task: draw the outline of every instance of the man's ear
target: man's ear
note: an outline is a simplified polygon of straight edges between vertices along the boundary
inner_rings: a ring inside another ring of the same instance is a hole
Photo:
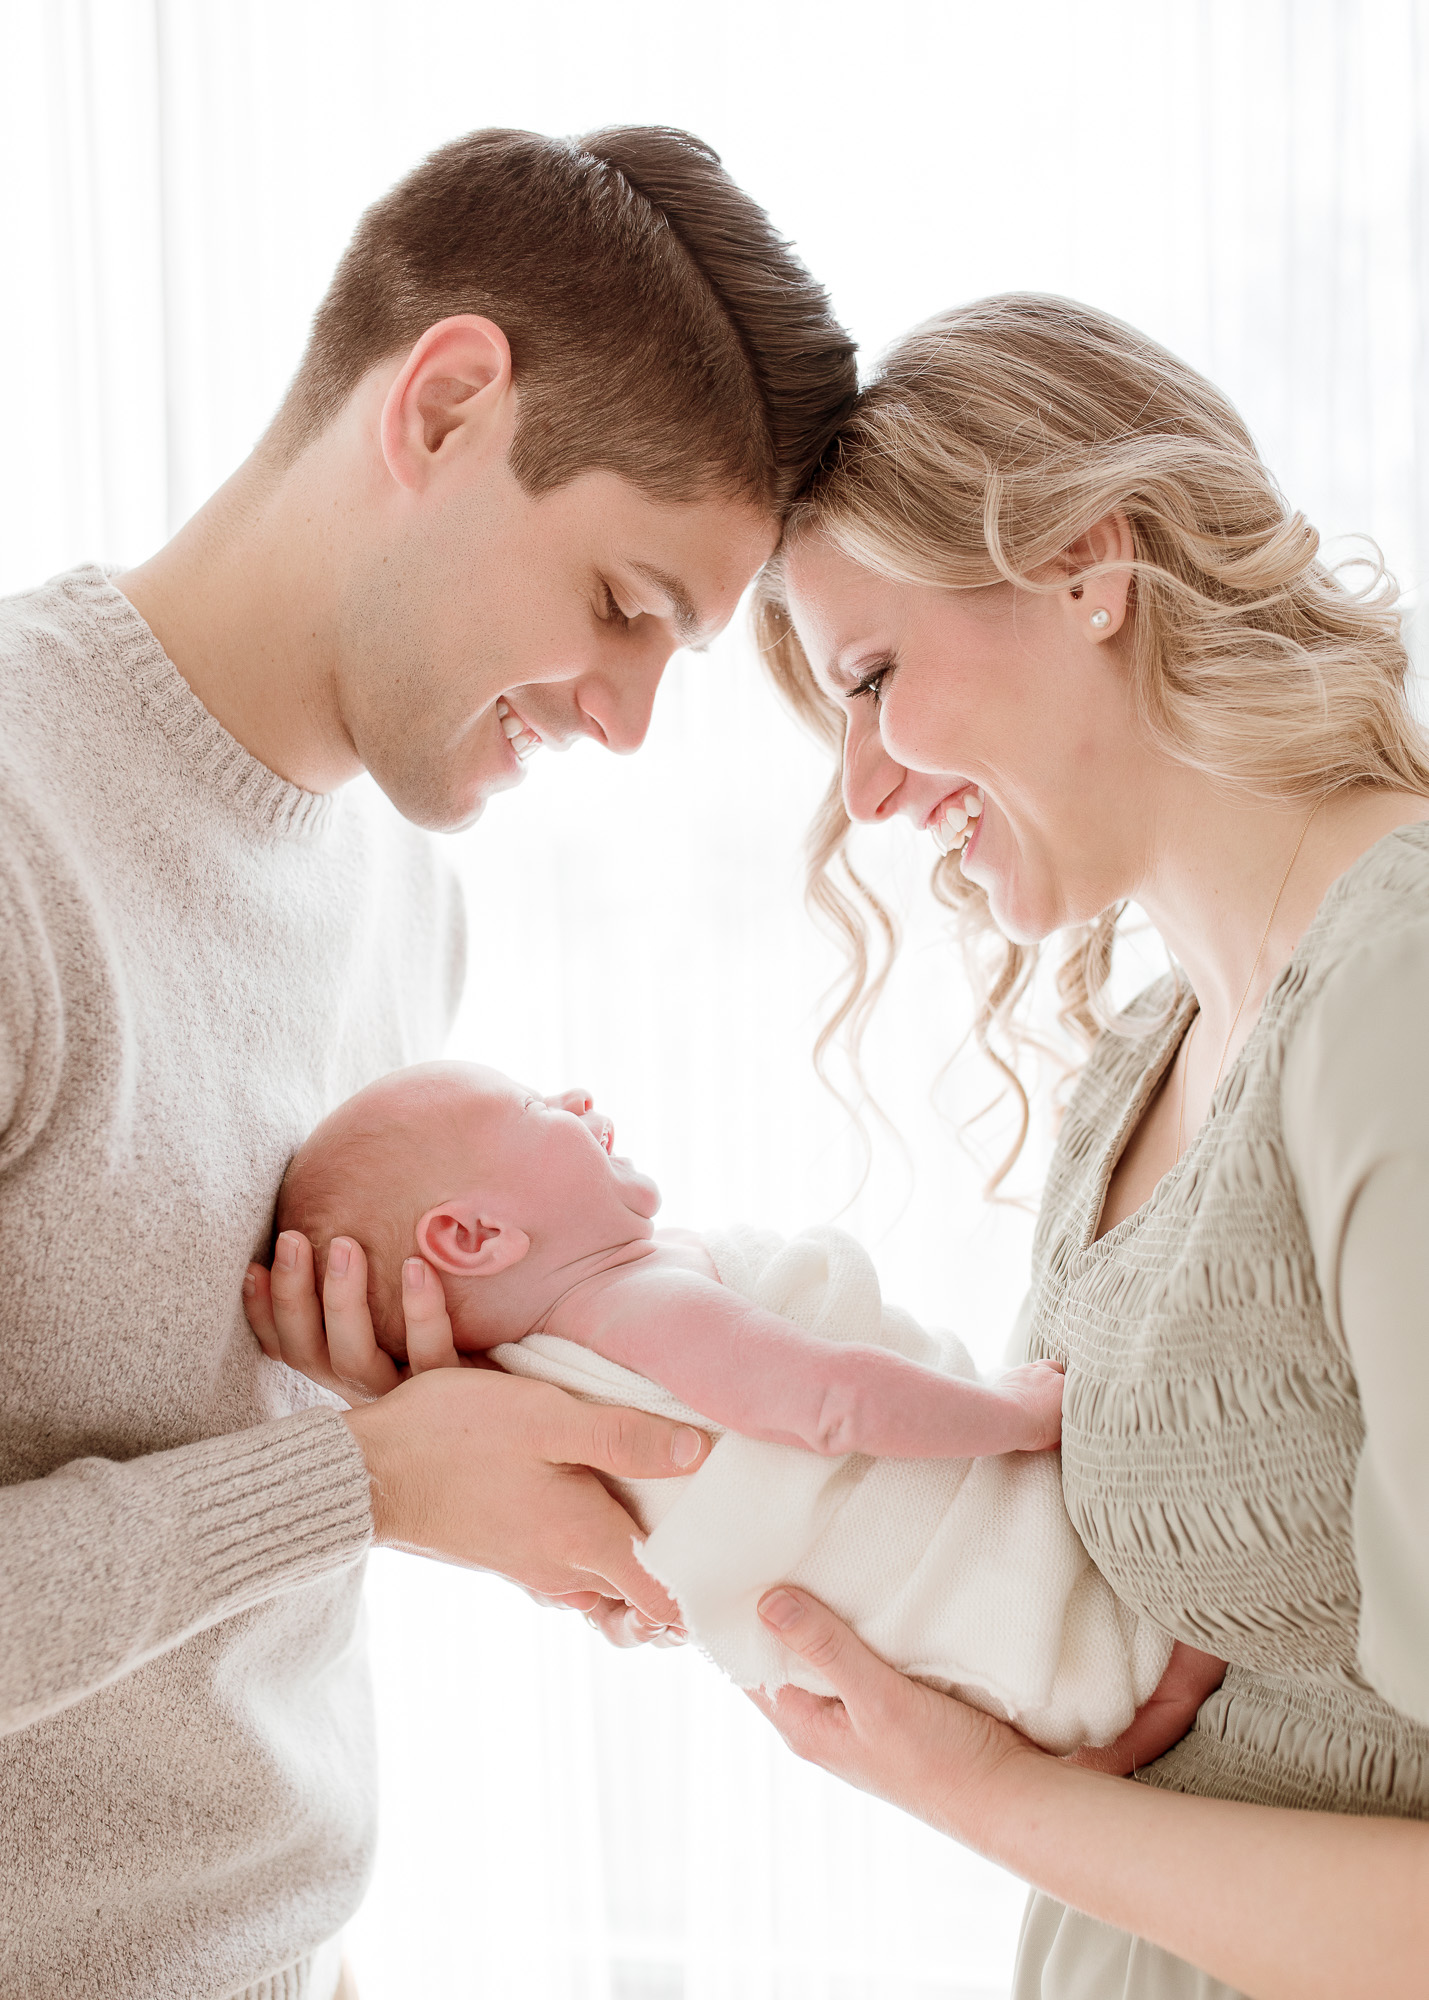
[[[1129,518],[1119,510],[1100,519],[1066,550],[1062,561],[1070,579],[1063,599],[1071,615],[1085,625],[1088,638],[1098,642],[1113,636],[1124,624],[1130,603],[1135,545]]]
[[[439,461],[465,442],[484,442],[499,435],[503,451],[508,441],[505,430],[511,419],[512,361],[506,336],[492,321],[469,313],[435,322],[417,341],[387,392],[380,419],[381,448],[389,471],[399,485],[414,491],[424,488]]]
[[[428,1263],[444,1274],[466,1277],[492,1277],[518,1264],[530,1248],[530,1239],[523,1230],[482,1213],[480,1196],[447,1201],[429,1210],[416,1224],[416,1250]]]

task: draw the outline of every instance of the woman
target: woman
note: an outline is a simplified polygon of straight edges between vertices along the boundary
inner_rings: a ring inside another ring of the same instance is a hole
[[[1317,560],[1315,532],[1283,502],[1235,411],[1190,368],[1111,318],[1057,299],[1008,296],[944,315],[900,343],[847,425],[762,587],[759,622],[776,679],[843,762],[815,844],[821,895],[861,949],[853,906],[824,875],[848,824],[907,814],[946,851],[934,884],[972,932],[1002,934],[981,1031],[1007,1027],[1041,939],[1071,932],[1061,979],[1069,1017],[1097,1039],[1063,1126],[1036,1234],[1027,1351],[1066,1362],[1063,1475],[1072,1521],[1126,1602],[1230,1667],[1184,1741],[1131,1782],[1048,1758],[1004,1726],[894,1674],[820,1605],[792,1590],[769,1594],[762,1615],[840,1691],[829,1703],[790,1689],[765,1708],[793,1749],[971,1845],[1034,1883],[1019,1953],[1016,2000],[1214,2000],[1423,1993],[1429,1946],[1429,1485],[1421,1436],[1429,1390],[1429,746],[1411,714],[1392,585],[1354,595]],[[1181,967],[1099,1035],[1116,912],[1134,897]]]

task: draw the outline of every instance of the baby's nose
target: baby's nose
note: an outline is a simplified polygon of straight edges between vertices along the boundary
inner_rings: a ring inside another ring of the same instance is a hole
[[[573,1088],[545,1101],[553,1107],[582,1116],[593,1108],[593,1095],[584,1089]]]

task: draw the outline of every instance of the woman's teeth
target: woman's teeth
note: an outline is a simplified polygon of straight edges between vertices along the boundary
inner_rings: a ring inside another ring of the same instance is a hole
[[[979,789],[970,786],[962,795],[960,803],[956,798],[947,802],[932,823],[930,830],[939,853],[945,856],[962,850],[971,836],[972,825],[983,812],[983,798]]]
[[[520,762],[527,761],[541,745],[542,740],[537,733],[526,725],[514,714],[505,699],[501,697],[496,704],[496,712],[503,731]]]

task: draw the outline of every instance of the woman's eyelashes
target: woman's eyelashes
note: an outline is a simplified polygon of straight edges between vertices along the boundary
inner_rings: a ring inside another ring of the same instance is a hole
[[[881,700],[884,683],[894,670],[894,662],[885,659],[872,668],[849,690],[849,699],[854,700],[864,697],[871,698],[876,707]]]

